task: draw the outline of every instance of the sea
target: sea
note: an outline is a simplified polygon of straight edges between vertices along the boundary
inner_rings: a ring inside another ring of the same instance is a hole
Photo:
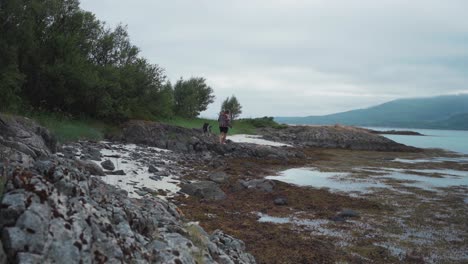
[[[373,127],[365,127],[367,128],[380,131],[395,130],[413,131],[421,133],[426,136],[393,135],[382,135],[396,142],[411,146],[422,148],[438,148],[460,153],[468,155],[468,131],[464,130],[439,130],[427,129],[395,128]]]

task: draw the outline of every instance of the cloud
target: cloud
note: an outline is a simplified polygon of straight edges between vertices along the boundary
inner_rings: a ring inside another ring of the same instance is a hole
[[[98,18],[114,25],[120,22],[127,24],[132,39],[150,61],[165,67],[172,82],[180,77],[204,76],[215,91],[218,100],[203,115],[212,117],[218,112],[221,102],[225,97],[235,94],[243,106],[245,116],[284,115],[306,115],[323,114],[370,106],[397,98],[437,95],[468,91],[468,50],[466,46],[468,39],[468,19],[464,12],[468,9],[468,2],[460,0],[415,0],[411,1],[395,0],[326,1],[322,0],[255,0],[250,1],[204,0],[197,1],[181,0],[167,1],[141,0],[133,1],[111,0],[82,0],[82,7],[97,14]]]

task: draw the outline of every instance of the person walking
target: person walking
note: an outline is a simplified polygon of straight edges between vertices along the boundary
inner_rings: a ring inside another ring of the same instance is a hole
[[[223,110],[220,114],[218,120],[219,124],[220,134],[219,141],[220,139],[220,144],[225,144],[226,138],[229,128],[230,126],[231,128],[231,121],[229,117],[229,111],[227,110]]]

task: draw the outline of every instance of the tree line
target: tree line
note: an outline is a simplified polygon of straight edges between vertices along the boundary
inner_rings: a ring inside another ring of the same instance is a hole
[[[121,25],[111,29],[96,18],[93,13],[81,10],[79,0],[0,0],[0,111],[20,112],[25,111],[46,111],[61,112],[76,116],[84,116],[115,121],[120,121],[132,118],[141,118],[145,119],[174,116],[195,117],[214,100],[213,89],[207,85],[204,78],[195,77],[186,80],[180,79],[173,86],[166,78],[164,69],[158,65],[149,63],[145,58],[141,57],[139,48],[131,43],[126,27]]]

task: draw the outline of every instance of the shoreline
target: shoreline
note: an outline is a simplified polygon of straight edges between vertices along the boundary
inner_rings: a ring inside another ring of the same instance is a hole
[[[124,129],[124,135],[112,142],[80,142],[62,146],[58,154],[45,153],[53,159],[72,161],[97,176],[91,177],[128,189],[117,193],[138,204],[146,200],[161,199],[162,203],[174,204],[176,218],[184,223],[198,222],[203,229],[214,235],[219,229],[245,244],[245,249],[238,248],[243,258],[253,263],[247,252],[252,253],[258,263],[341,262],[353,262],[372,261],[382,263],[392,263],[402,261],[417,261],[435,262],[449,258],[454,262],[462,262],[467,259],[460,242],[468,237],[463,225],[467,210],[467,186],[451,186],[424,190],[413,179],[432,180],[437,183],[447,177],[457,178],[460,173],[468,172],[467,156],[441,150],[422,150],[401,145],[379,136],[346,127],[300,131],[310,143],[320,137],[321,148],[304,144],[299,144],[281,129],[279,134],[272,133],[262,139],[284,138],[278,142],[292,144],[288,146],[277,147],[231,142],[225,145],[219,145],[215,136],[201,136],[197,130],[174,127],[159,124],[134,122]],[[331,173],[327,188],[317,188],[287,183],[274,178],[287,170],[311,168],[318,174]],[[367,181],[381,182],[367,191],[359,192],[334,189],[341,184],[355,186]],[[162,187],[164,182],[179,186],[175,189]],[[427,237],[418,237],[419,233],[431,234]],[[336,143],[336,139],[346,143]],[[100,188],[106,191],[115,189]]]

